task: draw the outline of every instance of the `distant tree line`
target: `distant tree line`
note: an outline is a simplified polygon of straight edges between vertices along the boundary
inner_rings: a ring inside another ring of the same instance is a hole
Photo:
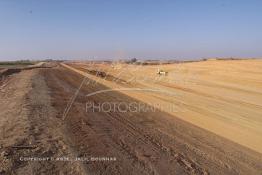
[[[32,61],[28,60],[20,60],[16,61],[4,61],[0,62],[0,65],[33,65],[34,63]]]

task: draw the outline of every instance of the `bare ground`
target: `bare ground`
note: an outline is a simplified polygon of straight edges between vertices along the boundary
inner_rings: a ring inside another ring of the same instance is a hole
[[[49,92],[43,77],[39,74],[39,70],[30,70],[26,71],[22,71],[21,73],[12,75],[7,86],[1,91],[1,103],[0,107],[1,115],[1,157],[0,172],[4,174],[57,174],[61,173],[66,174],[83,174],[81,167],[77,162],[47,161],[23,161],[23,158],[30,157],[55,157],[70,156],[70,152],[65,140],[62,130],[61,122],[56,117],[56,111],[52,108],[50,98]]]
[[[95,95],[87,99],[86,95],[100,89],[107,89],[99,83],[94,85],[84,84],[78,94],[64,121],[62,119],[65,108],[83,80],[83,76],[61,67],[47,69],[37,69],[23,71],[10,77],[7,84],[1,89],[0,114],[0,127],[4,128],[1,132],[1,158],[0,167],[1,173],[10,174],[135,174],[262,174],[262,158],[261,154],[193,125],[162,111],[137,113],[131,112],[124,113],[120,112],[93,112],[85,109],[86,101],[98,104],[104,102],[140,102],[119,92],[114,92]],[[21,161],[20,157],[115,157],[117,161]],[[31,146],[29,149],[13,146]]]

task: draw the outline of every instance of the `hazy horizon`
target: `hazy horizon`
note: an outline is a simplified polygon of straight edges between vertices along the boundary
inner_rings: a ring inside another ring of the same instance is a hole
[[[215,57],[254,58],[262,58],[262,1],[256,0],[247,1],[241,0],[231,0],[233,1],[221,0],[212,1],[205,0],[195,1],[191,0],[183,1],[159,1],[137,0],[124,2],[119,0],[110,1],[53,1],[49,0],[45,1],[12,1],[4,0],[0,2],[0,61],[7,60],[36,59],[126,59],[134,57],[140,59],[175,59],[179,60],[196,59]]]

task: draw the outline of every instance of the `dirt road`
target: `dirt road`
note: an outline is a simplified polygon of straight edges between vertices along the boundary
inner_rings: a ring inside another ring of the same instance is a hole
[[[92,108],[87,108],[87,103],[97,105],[105,103],[130,103],[143,104],[143,102],[119,92],[102,93],[87,97],[86,95],[99,90],[109,89],[100,83],[91,83],[89,77],[83,82],[84,76],[61,66],[51,68],[27,70],[21,72],[10,78],[10,82],[2,89],[0,110],[1,114],[0,124],[4,129],[1,140],[1,173],[32,174],[56,174],[60,173],[69,174],[262,174],[262,158],[261,154],[191,124],[158,109],[154,111],[136,112],[130,111],[124,112],[118,111],[96,111]],[[72,161],[21,161],[20,157],[70,157]],[[73,103],[64,120],[64,112],[71,99],[75,99]],[[13,146],[32,146],[32,149],[18,149]],[[75,95],[82,83],[81,90]],[[76,162],[74,158],[79,158]]]

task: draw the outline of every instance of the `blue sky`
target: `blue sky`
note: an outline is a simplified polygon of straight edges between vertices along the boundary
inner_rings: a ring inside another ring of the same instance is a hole
[[[89,0],[5,0],[0,0],[0,60],[29,59],[40,59],[44,58],[65,59],[89,59],[110,58],[117,59],[121,58],[160,59],[194,59],[206,57],[262,57],[262,0],[157,0]]]

